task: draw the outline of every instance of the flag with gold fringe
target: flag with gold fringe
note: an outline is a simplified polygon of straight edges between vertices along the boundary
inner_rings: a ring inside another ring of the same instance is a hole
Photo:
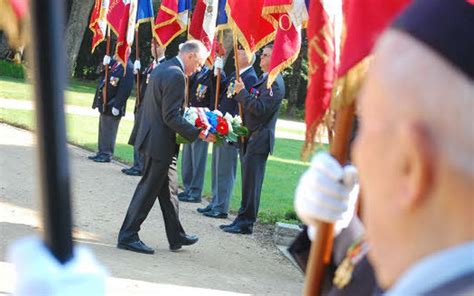
[[[275,31],[272,23],[262,16],[262,11],[264,0],[227,0],[226,9],[228,20],[228,24],[249,57],[266,44],[273,40],[275,36]]]
[[[91,14],[89,25],[89,29],[93,32],[91,51],[93,53],[98,45],[104,40],[106,35],[107,25],[106,17],[108,9],[109,4],[109,0],[96,0]]]
[[[136,24],[137,28],[141,23],[149,22],[153,21],[154,16],[152,0],[138,0],[138,4],[136,18]]]
[[[153,28],[153,33],[154,37],[161,47],[165,47],[175,38],[182,33],[186,31],[188,24],[188,20],[192,5],[192,0],[163,0],[157,14]]]
[[[135,30],[137,11],[137,7],[138,3],[137,0],[124,0],[125,7],[124,8],[119,29],[119,33],[117,41],[116,52],[116,57],[118,61],[122,64],[125,73],[127,67],[126,66],[131,50],[135,34]]]
[[[276,32],[270,64],[269,73],[267,83],[268,88],[272,85],[278,74],[293,63],[297,58],[299,54],[301,46],[301,30],[306,26],[308,18],[308,11],[304,0],[265,0],[263,6],[262,15],[273,24]]]
[[[106,16],[107,22],[110,27],[110,28],[114,33],[117,36],[119,36],[119,32],[120,28],[121,20],[124,13],[125,5],[124,0],[110,0],[108,10]]]

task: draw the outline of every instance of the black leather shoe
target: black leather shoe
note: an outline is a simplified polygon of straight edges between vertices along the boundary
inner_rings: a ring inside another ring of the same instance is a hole
[[[181,198],[187,196],[187,195],[185,191],[181,191],[183,192],[178,193],[178,198]]]
[[[196,203],[200,203],[201,202],[201,198],[196,198],[190,197],[186,195],[181,197],[180,198],[178,194],[178,200],[184,202]]]
[[[117,245],[117,248],[131,251],[139,253],[148,254],[154,254],[155,250],[145,245],[141,240],[138,240],[130,243],[120,243],[120,241]]]
[[[235,226],[223,228],[223,231],[228,233],[239,234],[252,234],[253,231],[252,226],[244,225],[233,225]]]
[[[198,241],[198,237],[194,235],[185,235],[183,236],[182,236],[179,242],[175,244],[170,245],[170,247],[169,247],[171,251],[178,251],[183,246],[193,245],[194,244]]]
[[[107,156],[102,155],[98,155],[96,158],[92,159],[94,161],[100,163],[107,163],[111,161],[111,158]]]
[[[236,225],[236,221],[235,220],[230,224],[224,224],[219,226],[220,229],[223,229],[235,226]]]
[[[209,203],[209,205],[203,208],[199,208],[198,207],[197,212],[202,213],[208,212],[212,210],[212,207]]]
[[[205,216],[213,218],[227,218],[228,216],[228,214],[226,213],[216,211],[210,210],[212,211],[204,212],[203,215]]]
[[[142,172],[136,169],[132,168],[127,168],[129,169],[122,169],[122,172],[127,175],[134,176],[142,176]]]
[[[88,156],[89,161],[90,160],[94,160],[98,158],[98,155],[97,154],[95,155]]]

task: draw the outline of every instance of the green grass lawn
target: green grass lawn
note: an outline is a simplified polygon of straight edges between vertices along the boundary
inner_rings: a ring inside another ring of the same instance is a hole
[[[274,155],[270,156],[267,163],[265,180],[263,185],[259,216],[262,223],[272,223],[276,221],[283,221],[296,222],[296,216],[293,209],[294,190],[301,174],[308,168],[309,164],[300,160],[300,153],[304,141],[284,139],[276,139]],[[93,151],[97,150],[98,116],[90,116],[67,114],[67,136],[69,142]],[[67,91],[67,103],[72,105],[85,106],[89,107],[95,90],[95,84],[73,81]],[[134,123],[128,120],[121,120],[116,146],[115,158],[130,164],[133,160],[133,147],[127,144],[128,139]],[[23,99],[31,96],[30,86],[18,79],[0,77],[0,97],[6,98]],[[33,111],[23,110],[9,110],[0,108],[0,121],[30,129],[34,129],[34,116]],[[231,211],[235,213],[239,209],[241,194],[241,188],[240,165],[231,202]],[[209,198],[211,194],[211,147],[210,145],[207,163],[204,190],[204,194]],[[178,163],[178,170],[181,171],[181,159]],[[300,133],[300,131],[284,130],[288,132]],[[327,149],[324,145],[321,149]]]

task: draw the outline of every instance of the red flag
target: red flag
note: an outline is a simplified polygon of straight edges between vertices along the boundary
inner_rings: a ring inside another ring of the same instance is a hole
[[[91,51],[94,52],[95,48],[105,39],[107,23],[106,22],[106,16],[108,8],[109,2],[108,0],[95,0],[95,4],[92,11],[89,25],[89,29],[93,32],[92,47]]]
[[[338,69],[338,77],[342,76],[365,57],[369,55],[377,38],[385,28],[411,0],[393,0],[389,1],[369,0],[346,0],[344,3],[344,13],[347,30],[347,35],[342,53],[340,65]]]
[[[111,29],[115,34],[117,36],[119,36],[120,27],[121,19],[124,14],[125,4],[123,0],[110,0],[110,2],[107,14],[107,22],[109,25]]]
[[[274,39],[275,35],[275,31],[273,25],[266,19],[262,15],[262,11],[264,0],[228,0],[226,6],[226,10],[228,18],[228,23],[249,56],[250,56],[266,44]]]
[[[310,2],[309,19],[307,31],[308,39],[308,85],[305,106],[306,136],[306,143],[309,144],[313,143],[317,127],[322,120],[323,116],[329,107],[332,90],[336,74],[335,29],[335,23],[331,22],[330,15],[321,2],[316,0]]]
[[[135,33],[135,29],[137,10],[138,5],[137,0],[125,0],[124,2],[125,4],[119,30],[119,35],[117,40],[116,53],[116,57],[118,61],[122,64],[124,69],[124,74],[126,71],[126,66],[130,53],[134,38]]]
[[[183,32],[185,32],[188,24],[188,15],[190,7],[190,1],[186,0],[163,0],[157,15],[153,29],[153,34],[156,40],[162,47],[166,47],[173,39]]]
[[[291,65],[297,59],[301,46],[301,29],[306,24],[308,17],[306,6],[304,0],[265,0],[262,13],[266,19],[272,22],[276,30],[276,34],[274,42],[274,47],[270,63],[269,74],[267,82],[267,86],[269,89],[279,73],[285,68]]]

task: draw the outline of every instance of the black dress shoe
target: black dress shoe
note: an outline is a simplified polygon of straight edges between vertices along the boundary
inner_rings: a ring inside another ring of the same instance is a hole
[[[219,226],[220,229],[223,229],[235,226],[237,222],[235,220],[230,224],[224,224]]]
[[[96,158],[92,159],[94,161],[100,163],[107,163],[111,161],[111,158],[107,156],[103,155],[98,155]]]
[[[212,207],[209,203],[209,205],[203,208],[199,208],[198,207],[197,212],[202,213],[208,212],[212,210]]]
[[[228,233],[239,234],[252,234],[253,231],[252,226],[246,225],[233,225],[235,226],[223,228],[223,231]]]
[[[139,240],[129,243],[120,243],[120,241],[117,245],[117,248],[121,249],[128,250],[135,252],[147,254],[154,254],[154,250],[151,248],[145,245],[141,240]]]
[[[185,191],[181,191],[183,192],[178,193],[178,198],[181,198],[187,196],[187,195]]]
[[[195,244],[198,240],[198,237],[194,235],[185,235],[183,236],[182,236],[178,243],[173,244],[169,247],[171,251],[178,251],[182,246],[186,246]]]
[[[94,160],[99,156],[97,154],[95,155],[88,156],[89,161],[90,160]]]
[[[200,203],[201,202],[201,198],[196,198],[187,196],[187,195],[181,197],[180,198],[178,194],[178,200],[184,202],[196,203]]]
[[[130,168],[126,169],[122,169],[122,172],[127,175],[134,176],[142,176],[142,172],[134,168]]]
[[[226,213],[216,211],[210,210],[212,211],[204,212],[203,215],[205,216],[213,218],[227,218],[228,216],[228,214]]]

